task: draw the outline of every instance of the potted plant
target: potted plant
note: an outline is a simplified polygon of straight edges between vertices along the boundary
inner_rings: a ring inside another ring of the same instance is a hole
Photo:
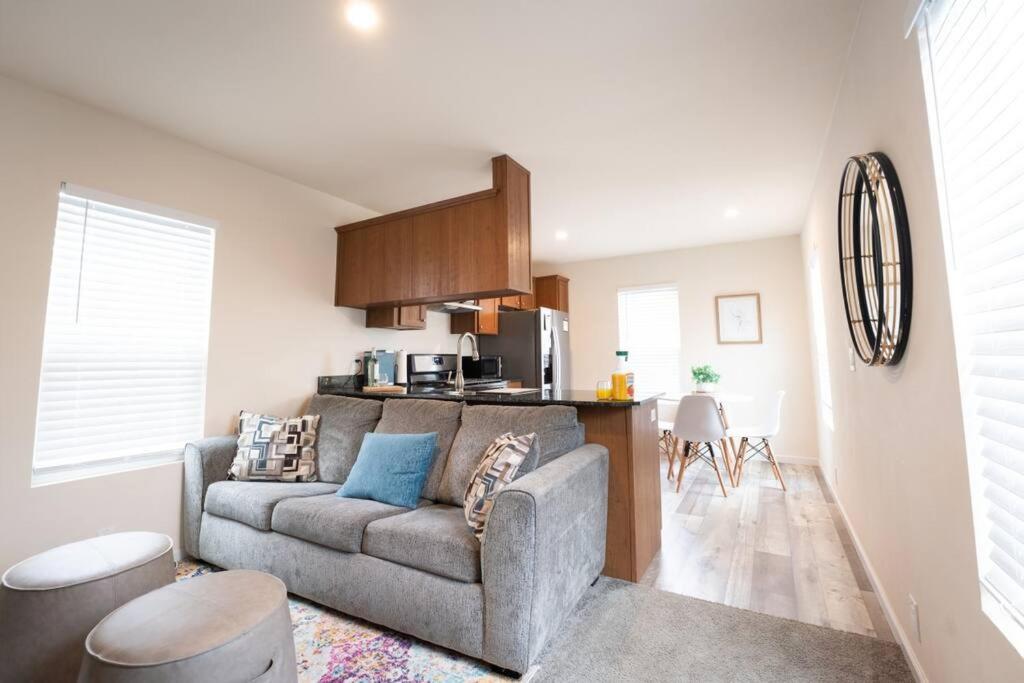
[[[691,367],[691,374],[695,384],[695,391],[699,393],[707,393],[713,391],[717,382],[719,381],[720,375],[709,365],[703,365],[701,366],[695,366]]]

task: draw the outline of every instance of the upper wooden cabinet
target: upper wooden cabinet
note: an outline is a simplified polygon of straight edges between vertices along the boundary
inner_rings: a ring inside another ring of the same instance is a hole
[[[507,155],[492,158],[493,187],[487,190],[337,227],[337,263],[335,305],[361,308],[429,303],[476,298],[484,299],[531,292],[530,209],[530,173]]]
[[[569,279],[560,275],[547,276],[534,278],[534,297],[536,306],[554,309],[569,313],[569,300],[568,291]]]
[[[500,298],[500,305],[502,309],[519,310],[531,310],[536,308],[533,293],[504,297]]]
[[[453,335],[467,332],[480,335],[497,335],[499,331],[498,313],[499,309],[499,299],[495,298],[477,300],[476,304],[481,306],[481,311],[470,311],[450,314],[450,331]]]
[[[391,306],[367,308],[365,327],[370,328],[380,328],[400,330],[422,330],[426,328],[426,306],[420,305],[412,306]]]

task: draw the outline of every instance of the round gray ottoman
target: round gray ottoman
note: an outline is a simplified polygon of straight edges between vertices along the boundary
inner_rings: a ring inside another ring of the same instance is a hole
[[[92,538],[51,549],[18,563],[6,571],[0,581],[0,641],[3,645],[3,655],[0,659],[0,681],[75,681],[82,658],[85,638],[92,628],[111,611],[141,595],[174,582],[175,572],[171,539],[162,534],[147,532],[125,532]]]
[[[234,570],[206,575],[166,586],[136,599],[107,616],[88,634],[79,682],[128,683],[193,681],[283,683],[297,680],[295,651],[286,587],[280,579],[265,573],[248,570]]]

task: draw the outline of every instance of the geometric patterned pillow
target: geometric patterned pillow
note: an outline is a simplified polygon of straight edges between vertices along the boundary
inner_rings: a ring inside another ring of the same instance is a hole
[[[496,438],[487,449],[468,486],[464,498],[464,513],[467,522],[477,537],[482,540],[488,518],[498,493],[514,480],[519,469],[526,459],[536,437],[534,433],[518,437],[509,432]]]
[[[236,455],[228,473],[230,479],[254,481],[316,482],[316,431],[321,416],[306,416],[286,419],[241,411],[239,419],[239,433]]]

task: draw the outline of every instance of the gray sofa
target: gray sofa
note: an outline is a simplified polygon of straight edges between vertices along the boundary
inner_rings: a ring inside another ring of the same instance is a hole
[[[289,591],[328,606],[516,672],[526,672],[604,566],[609,453],[603,446],[586,444],[574,407],[467,406],[457,402],[402,398],[385,401],[317,395],[306,412],[321,415],[318,437],[320,482],[294,483],[225,481],[237,444],[234,436],[215,437],[188,444],[185,449],[184,548],[188,554],[224,568],[258,569],[282,578]],[[367,501],[334,496],[352,468],[365,432],[391,433],[438,432],[438,453],[416,510]],[[537,465],[498,494],[481,544],[464,521],[462,496],[487,443],[506,431],[538,434]]]

